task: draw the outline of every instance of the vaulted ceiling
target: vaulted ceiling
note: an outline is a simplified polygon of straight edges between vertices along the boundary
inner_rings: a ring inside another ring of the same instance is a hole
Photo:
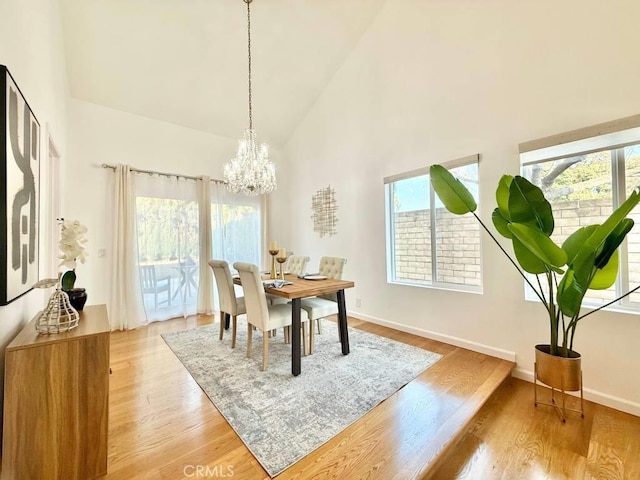
[[[247,52],[247,10],[244,0],[60,0],[70,92],[73,98],[227,137],[239,138],[248,125]],[[277,147],[283,145],[353,49],[386,0],[254,0],[251,5],[252,64],[254,124],[260,140]]]

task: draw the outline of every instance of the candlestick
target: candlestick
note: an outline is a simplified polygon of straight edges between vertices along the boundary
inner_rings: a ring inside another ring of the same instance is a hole
[[[271,264],[270,279],[275,279],[277,278],[276,271],[276,263],[275,265],[276,259],[277,254],[278,256],[279,250],[275,249],[270,249],[269,252],[272,258],[271,260]]]
[[[280,280],[284,280],[284,262],[287,260],[286,257],[278,256],[276,259],[279,264],[280,264],[279,273],[279,278]],[[283,250],[282,248],[281,251]]]

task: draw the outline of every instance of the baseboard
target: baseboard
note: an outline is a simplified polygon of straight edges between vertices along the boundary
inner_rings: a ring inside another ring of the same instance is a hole
[[[348,312],[348,315],[353,317],[408,333],[438,341],[495,357],[516,363],[516,354],[513,352],[470,341],[456,337],[442,334],[382,319],[358,312]]]
[[[614,409],[640,417],[640,404],[621,398],[610,395],[599,391],[587,388],[584,388],[584,397],[585,399]],[[533,383],[534,379],[534,374],[531,370],[526,370],[520,367],[516,367],[512,372],[513,377]],[[567,392],[568,394],[579,397],[579,392]]]

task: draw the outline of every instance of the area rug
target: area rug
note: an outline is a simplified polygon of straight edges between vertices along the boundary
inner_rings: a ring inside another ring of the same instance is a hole
[[[246,358],[247,327],[241,316],[238,320],[238,336],[235,350],[230,347],[231,330],[227,331],[222,341],[218,340],[219,324],[204,326],[185,331],[162,335],[165,341],[270,476],[273,477],[329,440],[439,360],[441,355],[356,329],[349,329],[350,355],[342,356],[336,323],[324,321],[323,333],[315,336],[315,354],[302,357],[302,373],[296,377],[291,376],[291,347],[283,342],[282,328],[270,341],[267,371],[260,371],[262,360],[262,332],[255,332],[252,358]]]

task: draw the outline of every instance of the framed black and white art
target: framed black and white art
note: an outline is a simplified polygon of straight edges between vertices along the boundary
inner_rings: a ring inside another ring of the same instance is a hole
[[[6,66],[0,65],[0,237],[2,244],[0,251],[0,305],[6,305],[30,290],[38,280],[38,216],[40,149],[40,125]]]

